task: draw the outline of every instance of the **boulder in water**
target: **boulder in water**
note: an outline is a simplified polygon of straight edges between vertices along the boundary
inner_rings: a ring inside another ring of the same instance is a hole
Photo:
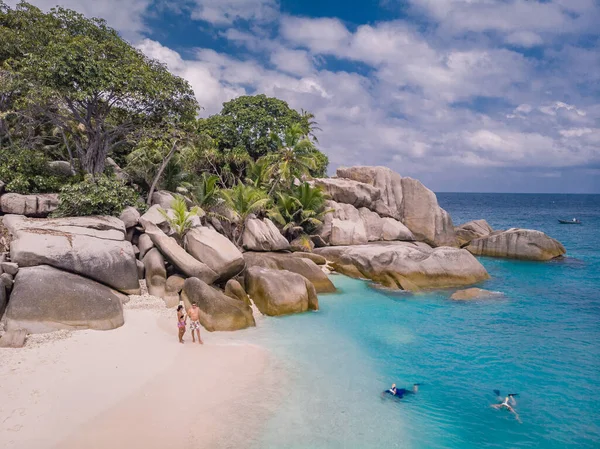
[[[271,253],[261,253],[245,252],[244,258],[248,267],[260,267],[278,270],[285,270],[302,275],[315,286],[316,292],[321,293],[335,292],[336,288],[326,275],[311,259],[296,257],[291,254]]]
[[[472,240],[490,235],[495,231],[490,226],[485,219],[480,219],[465,223],[455,228],[456,235],[460,246],[463,247],[469,244]]]
[[[494,233],[484,237],[472,240],[466,248],[470,252],[475,255],[482,256],[499,257],[525,260],[544,261],[550,260],[564,255],[566,251],[563,245],[559,242],[540,231],[525,229],[512,228],[508,230]]]
[[[305,312],[309,310],[318,310],[318,298],[313,284],[301,275],[285,270],[275,270],[255,266],[248,269],[245,276],[246,290],[262,314],[272,316],[282,315]]]
[[[452,294],[451,297],[452,300],[472,300],[493,297],[501,296],[500,293],[487,290],[479,288],[469,288],[467,289],[459,290]]]
[[[391,288],[415,291],[426,289],[457,287],[477,283],[489,278],[487,271],[468,251],[461,249],[446,247],[433,248],[422,242],[411,243],[407,242],[384,242],[371,244],[355,246],[322,248],[314,250],[332,262],[335,270],[352,277],[372,280],[385,286]]]

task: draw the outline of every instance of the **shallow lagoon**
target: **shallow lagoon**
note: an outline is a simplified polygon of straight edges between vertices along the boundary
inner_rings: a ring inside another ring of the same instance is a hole
[[[340,293],[321,296],[320,312],[260,321],[258,328],[247,333],[246,337],[271,349],[289,373],[288,391],[256,448],[479,448],[512,447],[563,448],[599,448],[600,444],[600,250],[595,242],[600,231],[600,195],[509,195],[439,194],[440,202],[452,215],[456,223],[485,216],[494,228],[517,226],[540,229],[561,240],[568,249],[568,259],[546,263],[521,262],[486,258],[481,259],[493,278],[480,286],[505,293],[501,298],[462,303],[449,300],[449,292],[414,294],[379,291],[366,283],[341,276],[332,277]],[[493,388],[506,392],[520,392],[517,408],[524,423],[518,423],[511,414],[488,407],[495,400]],[[408,388],[414,381],[422,383],[420,393],[400,402],[380,399],[379,393],[393,382]],[[580,217],[584,225],[558,225],[557,217]]]

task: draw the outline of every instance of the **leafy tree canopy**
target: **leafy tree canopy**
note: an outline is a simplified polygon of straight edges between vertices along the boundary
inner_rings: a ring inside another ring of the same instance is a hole
[[[11,10],[0,0],[0,81],[0,98],[13,98],[16,92],[21,101],[11,103],[12,107],[21,109],[21,113],[32,110],[47,117],[73,139],[83,171],[96,175],[103,171],[107,155],[114,149],[125,142],[131,132],[147,126],[156,126],[166,122],[173,124],[194,119],[198,106],[191,88],[185,80],[171,74],[163,64],[149,58],[126,42],[102,20],[89,18],[70,10],[56,7],[47,14],[24,1]]]
[[[287,130],[293,127],[299,129],[301,134],[316,141],[313,131],[318,129],[313,115],[305,111],[299,112],[289,107],[285,101],[261,94],[252,96],[242,96],[225,103],[220,113],[199,121],[199,132],[205,133],[214,139],[217,149],[224,154],[242,150],[255,160],[270,153],[277,152],[280,148],[278,139],[273,139],[273,135],[285,136]],[[325,174],[328,161],[325,155],[314,148],[315,160],[318,164],[311,173],[316,176],[321,176]]]

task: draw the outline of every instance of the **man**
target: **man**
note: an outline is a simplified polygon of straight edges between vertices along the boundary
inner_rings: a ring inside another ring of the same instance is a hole
[[[418,392],[418,388],[419,384],[415,383],[413,386],[412,390],[408,390],[404,388],[397,389],[396,384],[392,384],[392,387],[384,392],[382,396],[387,393],[399,398],[403,398],[404,395],[409,394],[414,394]]]
[[[187,312],[190,319],[190,329],[193,341],[194,342],[196,341],[194,335],[195,330],[197,335],[199,344],[204,344],[200,336],[199,310],[196,302],[193,302],[191,308]]]
[[[501,409],[505,409],[514,414],[516,419],[520,422],[521,422],[520,418],[513,406],[516,406],[516,401],[514,398],[514,394],[508,394],[502,402],[497,404],[492,404],[492,407],[500,410]]]

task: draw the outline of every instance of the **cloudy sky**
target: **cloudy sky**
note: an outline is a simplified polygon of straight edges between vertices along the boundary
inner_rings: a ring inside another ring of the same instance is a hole
[[[546,192],[600,193],[600,0],[111,0],[31,0],[45,10],[58,3],[89,15],[101,17],[147,55],[165,62],[173,72],[189,80],[206,115],[217,113],[223,102],[243,94],[263,93],[287,100],[293,108],[313,111],[320,126],[320,147],[330,157],[332,173],[338,165],[386,165],[404,175],[418,178],[437,191]]]

